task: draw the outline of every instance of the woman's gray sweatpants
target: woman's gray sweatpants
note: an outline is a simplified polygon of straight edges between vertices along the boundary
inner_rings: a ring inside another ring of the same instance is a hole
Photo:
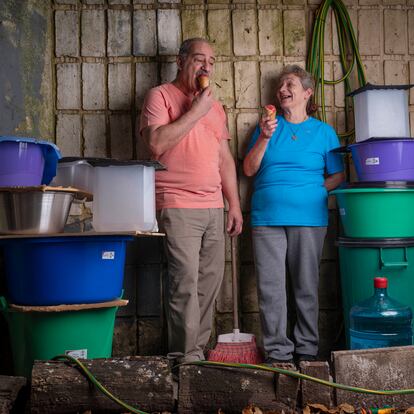
[[[318,300],[319,266],[327,227],[266,226],[252,228],[255,265],[258,282],[258,292],[264,348],[269,357],[284,360],[291,359],[294,351],[299,354],[317,355],[319,338],[318,333]],[[295,301],[297,319],[293,332],[294,344],[287,336],[286,265],[288,268]]]

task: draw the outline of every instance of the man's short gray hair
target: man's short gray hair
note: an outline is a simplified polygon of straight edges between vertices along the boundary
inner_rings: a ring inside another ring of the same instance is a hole
[[[209,43],[206,39],[202,38],[189,38],[191,39],[186,39],[181,45],[179,49],[178,56],[183,60],[185,60],[188,55],[190,51],[191,47],[194,43],[201,42],[209,44]]]

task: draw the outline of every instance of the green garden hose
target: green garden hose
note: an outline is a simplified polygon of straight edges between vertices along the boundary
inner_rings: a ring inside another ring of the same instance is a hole
[[[315,382],[327,386],[351,392],[378,395],[399,395],[414,394],[414,389],[392,390],[373,390],[334,383],[298,372],[276,367],[270,367],[262,365],[231,363],[225,363],[209,361],[197,361],[195,362],[180,364],[180,366],[187,365],[195,365],[216,367],[242,368],[267,371],[275,373],[287,375],[296,378]],[[77,359],[67,355],[58,355],[52,359],[55,360],[65,360],[76,365],[90,382],[95,386],[105,395],[120,406],[132,413],[143,414],[150,414],[127,404],[115,396],[102,385],[82,362]]]
[[[277,367],[272,367],[260,365],[232,363],[225,363],[209,361],[197,361],[189,364],[192,365],[215,366],[241,368],[256,369],[287,375],[296,378],[310,381],[334,388],[352,392],[376,395],[399,395],[414,394],[414,389],[392,390],[374,390],[340,384],[328,381],[301,373],[297,371],[293,371]]]
[[[75,358],[68,355],[59,355],[55,357],[54,356],[53,360],[65,360],[73,363],[80,369],[82,374],[100,391],[110,399],[129,412],[136,414],[150,414],[133,407],[121,400],[115,396],[102,385],[94,376],[82,362]]]
[[[316,12],[310,47],[307,62],[307,70],[315,77],[315,102],[320,108],[319,117],[326,123],[325,89],[325,85],[334,85],[345,82],[345,95],[351,91],[350,77],[356,65],[358,78],[358,87],[366,84],[365,74],[351,20],[345,6],[341,0],[323,0]],[[326,80],[324,67],[325,61],[324,39],[325,33],[325,26],[328,14],[330,8],[332,8],[336,23],[338,39],[338,43],[343,76],[337,80]],[[355,132],[352,130],[339,135],[347,140],[346,144],[348,144],[348,140]],[[346,124],[349,111],[349,99],[345,99],[345,110]]]

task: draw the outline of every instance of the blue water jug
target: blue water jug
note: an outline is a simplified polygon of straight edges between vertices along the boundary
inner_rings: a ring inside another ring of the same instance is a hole
[[[374,295],[368,299],[361,302],[353,306],[350,311],[350,345],[351,349],[362,349],[387,347],[408,345],[412,345],[412,311],[410,307],[402,304],[388,296],[387,291],[388,280],[384,277],[376,277],[374,280]]]

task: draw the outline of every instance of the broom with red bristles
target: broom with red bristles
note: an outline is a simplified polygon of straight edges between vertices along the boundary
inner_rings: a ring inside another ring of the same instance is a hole
[[[257,364],[261,363],[263,360],[262,356],[256,344],[256,340],[254,334],[241,333],[239,329],[238,314],[238,293],[237,278],[236,247],[236,242],[234,237],[231,237],[231,252],[232,274],[233,317],[233,324],[234,328],[232,333],[219,335],[215,349],[208,352],[207,358],[209,361]]]

